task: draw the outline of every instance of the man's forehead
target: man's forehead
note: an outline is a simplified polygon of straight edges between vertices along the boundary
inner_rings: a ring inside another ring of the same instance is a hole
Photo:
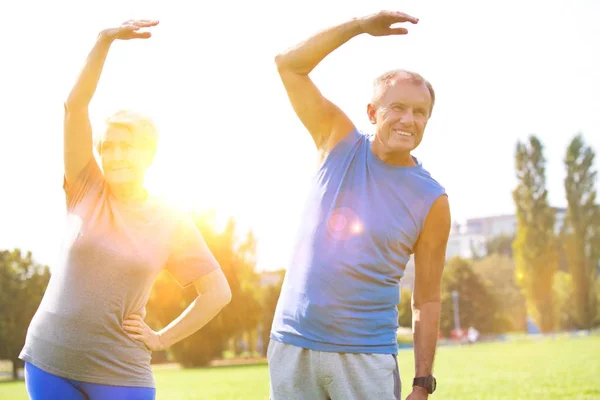
[[[392,100],[396,98],[399,100],[403,98],[411,98],[411,100],[416,101],[431,102],[431,95],[429,90],[424,82],[420,82],[410,78],[407,74],[406,76],[399,76],[391,79],[379,89],[382,96]]]

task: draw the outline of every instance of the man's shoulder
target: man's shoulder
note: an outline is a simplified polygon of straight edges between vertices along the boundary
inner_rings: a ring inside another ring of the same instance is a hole
[[[333,146],[330,151],[319,150],[318,162],[319,162],[321,168],[329,168],[340,162],[347,160],[347,156],[358,149],[363,146],[368,142],[369,136],[354,126],[340,139],[340,141]]]
[[[419,164],[419,168],[415,169],[411,177],[410,183],[400,183],[408,185],[410,190],[404,192],[415,207],[416,213],[420,216],[421,224],[421,229],[423,227],[425,219],[430,215],[430,212],[433,205],[440,197],[448,195],[445,188],[427,169],[423,168],[422,164]]]
[[[348,131],[332,149],[331,152],[346,148],[351,147],[359,143],[364,143],[369,140],[370,135],[357,128],[354,124]]]
[[[438,179],[434,178],[428,169],[424,168],[420,161],[419,163],[420,168],[417,169],[416,178],[421,182],[423,187],[427,189],[428,191],[445,193],[446,189],[445,188]]]

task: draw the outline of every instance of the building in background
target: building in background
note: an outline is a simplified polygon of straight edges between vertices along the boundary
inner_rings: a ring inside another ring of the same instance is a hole
[[[447,259],[456,256],[467,258],[481,257],[486,255],[486,246],[487,242],[500,236],[515,237],[517,230],[517,216],[513,214],[502,215],[467,219],[463,225],[456,223],[453,227],[450,235],[446,253]],[[566,209],[554,207],[556,215],[555,231],[558,233],[562,228],[566,214]]]
[[[487,256],[487,243],[491,240],[500,236],[515,237],[517,230],[517,218],[516,214],[506,214],[494,216],[474,218],[469,218],[462,224],[455,222],[452,227],[447,245],[446,256],[447,260],[453,257],[457,256],[468,259]],[[412,256],[407,264],[404,277],[402,279],[402,287],[412,289],[414,276],[414,260]],[[566,208],[562,208],[554,207],[556,215],[555,231],[558,233],[562,229],[566,214]]]

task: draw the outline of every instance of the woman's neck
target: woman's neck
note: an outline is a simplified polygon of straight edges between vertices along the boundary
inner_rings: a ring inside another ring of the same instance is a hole
[[[111,191],[115,198],[121,202],[126,203],[140,203],[144,202],[148,198],[148,194],[146,190],[142,184],[133,184],[130,183],[126,184],[114,184],[110,185]]]

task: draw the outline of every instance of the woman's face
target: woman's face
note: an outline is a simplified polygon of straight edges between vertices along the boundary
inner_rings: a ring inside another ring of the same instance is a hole
[[[105,178],[109,185],[113,184],[124,185],[130,184],[137,185],[143,181],[146,170],[150,166],[152,158],[152,152],[150,147],[147,142],[142,139],[141,135],[135,133],[127,126],[114,125],[108,127],[99,148],[102,166]]]

